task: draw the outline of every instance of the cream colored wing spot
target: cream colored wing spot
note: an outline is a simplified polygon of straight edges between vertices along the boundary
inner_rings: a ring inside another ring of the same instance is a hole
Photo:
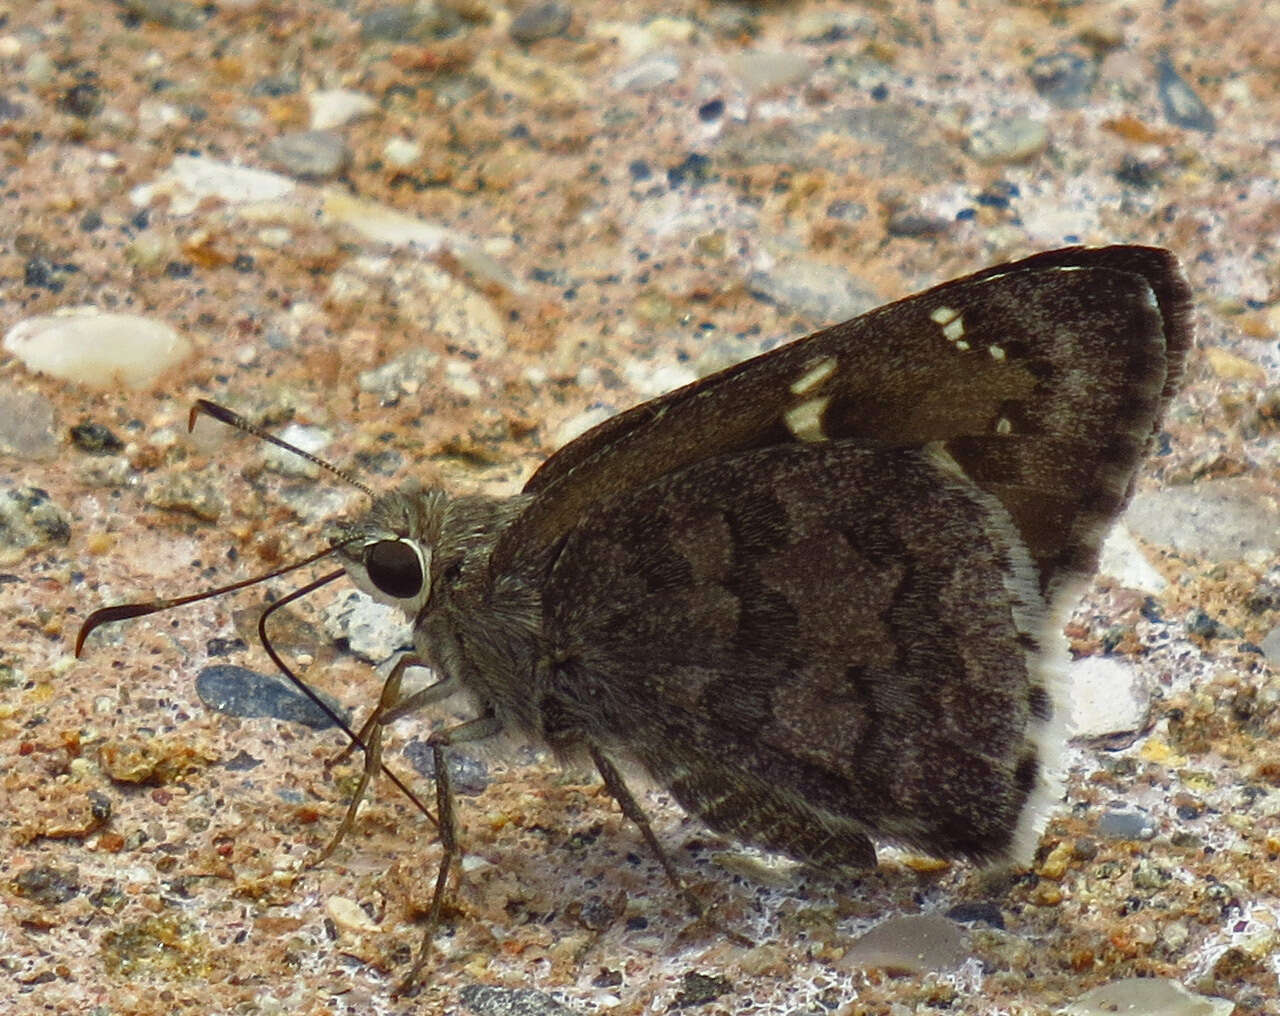
[[[995,429],[995,433],[999,435],[1007,435],[1013,433],[1013,426],[1011,421],[1007,418],[1002,417],[996,420]]]
[[[790,392],[797,396],[802,396],[819,386],[835,373],[838,363],[836,357],[825,357],[816,361],[806,369],[805,373],[790,385]]]
[[[806,442],[816,442],[826,440],[822,417],[830,401],[830,397],[817,397],[803,402],[784,412],[784,423],[796,439]]]
[[[953,344],[957,350],[964,352],[970,349],[969,343],[964,341],[965,329],[963,319],[960,311],[947,306],[942,306],[934,310],[930,316],[931,320],[940,327],[944,338]]]
[[[988,346],[987,350],[990,356],[994,361],[1001,362],[1005,361],[1006,355],[1005,351],[1003,348],[993,344]]]

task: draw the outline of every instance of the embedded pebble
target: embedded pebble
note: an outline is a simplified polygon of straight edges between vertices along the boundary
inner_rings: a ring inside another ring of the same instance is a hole
[[[249,89],[250,96],[263,96],[278,97],[296,94],[300,90],[301,84],[300,76],[293,70],[284,70],[279,73],[262,77]]]
[[[79,307],[51,315],[28,318],[10,327],[2,345],[30,370],[92,388],[107,390],[122,385],[135,390],[147,387],[167,370],[185,360],[191,351],[190,343],[168,324],[134,314],[106,313],[91,307]]]
[[[208,18],[208,8],[202,5],[197,5],[186,0],[127,0],[124,6],[130,12],[142,20],[173,29],[184,30],[193,30],[199,28]]]
[[[424,253],[431,254],[445,248],[466,246],[468,244],[447,228],[403,213],[384,205],[351,197],[343,193],[334,191],[325,195],[324,214],[327,221],[350,226],[370,241],[398,246],[417,246]]]
[[[1006,926],[1000,906],[994,903],[984,901],[961,902],[947,910],[944,916],[955,922],[965,924],[974,924],[981,923],[1002,931]]]
[[[147,741],[130,739],[113,739],[105,742],[98,748],[98,762],[111,780],[119,783],[140,784],[151,780],[156,776],[157,768],[164,758],[157,745]]]
[[[1167,979],[1134,977],[1123,979],[1102,985],[1087,992],[1063,1009],[1063,1016],[1113,1016],[1118,1013],[1134,1016],[1229,1016],[1235,1009],[1234,1003],[1222,998],[1193,994],[1176,981]]]
[[[140,185],[130,192],[130,200],[137,206],[148,206],[158,197],[170,198],[170,213],[176,215],[189,214],[197,209],[202,201],[213,199],[236,205],[279,200],[294,191],[297,185],[291,178],[275,172],[237,165],[213,159],[182,155],[175,157],[168,169],[151,183]]]
[[[1224,624],[1198,607],[1189,611],[1186,620],[1186,628],[1188,634],[1207,640],[1222,638],[1240,638],[1244,636],[1242,632]]]
[[[270,140],[263,146],[263,156],[285,172],[304,179],[324,179],[338,176],[348,168],[352,160],[352,153],[344,138],[331,130],[306,130],[284,134]]]
[[[1039,155],[1047,148],[1049,139],[1048,129],[1044,123],[1027,116],[1014,116],[1009,118],[996,121],[971,134],[968,141],[968,150],[975,160],[985,165],[1009,164],[1028,161]]]
[[[703,973],[695,970],[686,972],[681,979],[681,987],[676,996],[673,1007],[677,1010],[708,1004],[732,990],[732,982],[724,976]]]
[[[378,396],[384,405],[394,404],[403,396],[415,394],[431,376],[440,359],[440,354],[419,348],[413,349],[378,367],[359,374],[357,380],[361,390]]]
[[[749,49],[732,54],[728,61],[729,68],[749,94],[759,95],[792,86],[806,79],[811,73],[809,58],[795,51],[768,49]]]
[[[886,230],[891,236],[908,237],[933,237],[946,233],[952,226],[951,220],[940,216],[924,213],[911,209],[901,209],[893,211],[886,222]]]
[[[1151,839],[1155,834],[1155,829],[1150,816],[1144,812],[1136,810],[1118,810],[1114,809],[1103,812],[1097,824],[1097,832],[1112,839],[1137,841]]]
[[[446,752],[446,762],[455,793],[465,796],[476,796],[482,793],[491,783],[487,764],[454,748]],[[435,769],[433,752],[424,740],[415,738],[404,745],[404,754],[419,774],[428,779],[434,779]]]
[[[509,28],[509,33],[512,39],[522,44],[527,45],[539,40],[563,34],[568,29],[572,16],[572,10],[569,5],[555,0],[545,0],[545,2],[535,2],[523,8],[512,21]]]
[[[371,97],[363,93],[347,89],[320,89],[307,96],[310,107],[310,128],[314,131],[325,131],[352,123],[373,114],[378,108],[377,102]]]
[[[875,20],[859,12],[841,8],[808,10],[799,7],[793,14],[796,37],[805,43],[814,44],[834,42],[860,35],[873,35],[876,30]]]
[[[1280,551],[1280,511],[1251,478],[1231,478],[1203,480],[1192,486],[1173,486],[1158,490],[1139,491],[1125,514],[1125,523],[1140,539],[1157,546],[1167,546],[1186,557],[1202,557],[1214,562],[1245,560],[1272,561]]]
[[[1268,631],[1259,644],[1263,654],[1274,669],[1280,670],[1280,625]]]
[[[378,602],[359,590],[351,590],[327,607],[323,616],[324,630],[334,639],[344,641],[352,653],[367,662],[380,663],[399,650],[412,645],[412,627],[401,610]]]
[[[379,927],[359,905],[356,901],[345,897],[334,896],[326,900],[326,912],[340,930],[352,934],[369,934],[379,932]]]
[[[844,269],[799,257],[780,260],[768,270],[753,272],[749,280],[751,288],[781,306],[807,315],[815,321],[826,323],[846,320],[873,307],[881,301]]]
[[[642,92],[654,89],[677,80],[681,71],[681,64],[678,56],[668,51],[648,55],[638,62],[622,69],[613,78],[613,87],[620,91]]]
[[[388,139],[385,143],[383,149],[383,156],[386,162],[394,167],[403,168],[411,165],[424,155],[424,147],[418,142],[397,136]]]
[[[1096,62],[1072,51],[1061,51],[1036,58],[1028,71],[1037,92],[1060,108],[1078,108],[1084,105],[1097,78],[1098,70]]]
[[[65,545],[70,541],[71,532],[69,515],[52,501],[45,490],[32,486],[7,487],[0,491],[0,565],[13,565],[31,551],[47,547]]]
[[[6,385],[0,385],[0,452],[30,460],[47,460],[56,457],[58,442],[54,429],[54,409],[49,399],[41,392],[16,389]]]
[[[316,730],[324,730],[336,725],[323,710],[285,679],[229,664],[219,664],[203,668],[196,677],[196,693],[204,704],[217,712],[240,717],[269,717],[303,725]],[[349,722],[349,712],[328,694],[316,691],[338,716]]]
[[[1067,669],[1071,707],[1071,732],[1073,737],[1087,739],[1140,730],[1146,725],[1149,709],[1149,695],[1136,668],[1114,657],[1090,656],[1071,662]]]
[[[73,443],[77,449],[91,455],[108,455],[120,452],[124,446],[122,441],[106,426],[92,421],[87,421],[71,427],[69,433]]]
[[[216,522],[226,510],[227,504],[221,492],[220,484],[193,473],[173,473],[162,478],[148,488],[145,497],[147,504],[167,510],[184,511],[204,521]]]
[[[79,874],[75,867],[61,868],[50,865],[26,868],[10,878],[9,887],[16,895],[44,906],[58,905],[67,902],[82,891],[79,882]]]
[[[477,1016],[581,1016],[580,1011],[561,1004],[551,996],[535,989],[502,987],[497,985],[469,984],[461,989],[459,996],[464,1006]]]
[[[1211,134],[1216,128],[1216,118],[1192,88],[1179,74],[1167,57],[1162,57],[1158,65],[1158,86],[1166,117],[1172,123],[1178,126]]]
[[[401,44],[426,40],[433,36],[442,37],[458,26],[460,17],[451,4],[435,3],[409,3],[380,7],[360,16],[361,31],[363,38],[371,40],[382,40]]]
[[[858,938],[839,961],[842,967],[858,969],[881,969],[892,974],[914,975],[956,969],[971,955],[967,933],[954,922],[938,915],[911,915],[886,919]]]
[[[1149,561],[1144,550],[1124,524],[1117,524],[1109,533],[1101,549],[1098,572],[1115,579],[1126,587],[1153,594],[1161,593],[1169,583],[1164,577]]]
[[[698,377],[697,373],[688,366],[676,363],[661,363],[633,360],[624,365],[623,372],[629,384],[644,398],[648,399],[676,389],[695,381]]]

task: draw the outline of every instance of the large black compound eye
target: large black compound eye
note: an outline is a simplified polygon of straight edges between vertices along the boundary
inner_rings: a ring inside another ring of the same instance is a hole
[[[382,540],[365,547],[363,562],[370,581],[381,592],[398,599],[411,599],[419,595],[425,585],[421,557],[413,545],[403,540]]]

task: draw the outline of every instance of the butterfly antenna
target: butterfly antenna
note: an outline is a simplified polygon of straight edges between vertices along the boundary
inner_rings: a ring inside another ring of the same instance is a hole
[[[319,552],[270,572],[199,593],[173,598],[163,598],[145,602],[113,605],[93,611],[82,624],[76,639],[74,653],[79,659],[85,641],[92,632],[103,625],[146,616],[173,608],[226,594],[289,573],[333,554],[337,548],[330,547]]]
[[[197,417],[202,413],[252,436],[291,452],[360,490],[372,499],[376,498],[375,491],[351,473],[266,431],[229,408],[205,399],[197,399],[189,414],[189,430],[193,428]]]

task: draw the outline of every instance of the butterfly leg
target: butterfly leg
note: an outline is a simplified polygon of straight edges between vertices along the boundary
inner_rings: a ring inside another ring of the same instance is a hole
[[[589,751],[607,789],[618,804],[623,813],[639,830],[648,847],[663,869],[668,879],[684,897],[693,916],[701,918],[704,912],[702,904],[685,883],[677,869],[655,836],[647,816],[626,785],[620,773],[610,760],[595,746],[591,744]]]
[[[312,866],[321,863],[331,855],[352,828],[360,805],[374,776],[381,766],[383,730],[387,724],[430,703],[447,697],[457,691],[457,683],[447,678],[428,686],[406,697],[401,696],[401,687],[405,671],[416,666],[427,666],[426,661],[414,654],[408,653],[399,658],[384,683],[377,706],[359,730],[358,741],[365,749],[365,764],[359,782],[340,825],[328,843],[310,862]],[[334,761],[339,762],[357,745],[351,744]]]
[[[491,712],[475,719],[435,733],[428,738],[427,745],[431,749],[435,775],[437,811],[442,852],[426,924],[418,952],[410,969],[394,990],[397,996],[405,995],[411,990],[430,957],[432,946],[441,915],[450,872],[461,856],[451,777],[447,764],[446,749],[454,744],[488,738],[500,732],[502,724]]]
[[[622,812],[640,830],[642,837],[663,869],[668,879],[683,896],[691,914],[699,922],[706,923],[739,945],[750,948],[756,945],[751,939],[726,927],[708,915],[702,903],[687,885],[666,852],[656,838],[647,816],[626,785],[621,774],[609,759],[596,746],[590,745],[589,751],[607,789],[613,798],[617,801]]]

